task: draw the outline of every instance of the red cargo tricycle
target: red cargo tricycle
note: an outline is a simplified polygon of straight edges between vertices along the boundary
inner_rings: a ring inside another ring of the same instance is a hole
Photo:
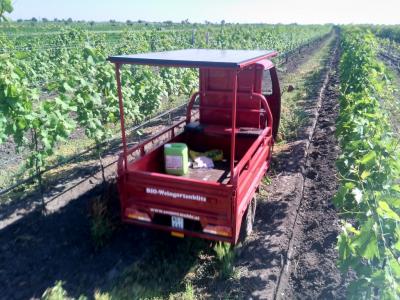
[[[186,235],[236,244],[240,235],[244,237],[251,232],[255,214],[256,202],[255,194],[262,178],[269,167],[273,144],[276,137],[280,118],[280,88],[275,66],[269,59],[278,53],[274,51],[188,49],[182,50],[129,55],[111,56],[107,59],[115,64],[119,101],[123,150],[118,161],[118,184],[123,222],[130,223],[170,232],[175,236],[182,237]],[[126,140],[120,70],[122,64],[145,65],[160,67],[176,67],[195,68],[199,70],[199,91],[193,94],[187,106],[186,118],[129,149]],[[191,169],[185,176],[166,175],[164,163],[164,143],[185,143],[189,148],[199,152],[214,149],[221,149],[225,160],[218,163],[211,169]],[[198,98],[198,120],[193,120],[193,106]],[[154,142],[164,137],[163,144],[154,147]]]

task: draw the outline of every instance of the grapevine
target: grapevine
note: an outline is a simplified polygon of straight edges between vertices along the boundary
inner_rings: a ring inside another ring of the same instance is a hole
[[[15,27],[9,25],[4,32],[9,35],[0,38],[0,56],[1,82],[4,86],[1,97],[0,126],[0,142],[11,136],[18,147],[31,153],[27,159],[27,168],[39,174],[45,168],[49,157],[55,153],[60,142],[68,138],[76,127],[84,129],[85,135],[99,145],[108,139],[117,123],[119,116],[116,94],[114,66],[106,60],[109,55],[189,48],[216,48],[245,49],[264,48],[287,52],[329,32],[331,26],[261,25],[250,25],[198,26],[195,30],[185,26],[171,26],[169,30],[155,26],[148,26],[149,29],[137,28],[110,34],[90,31],[81,26],[68,27],[48,24],[48,34],[32,34],[28,36],[14,31]],[[187,97],[197,89],[198,79],[196,70],[165,68],[136,67],[122,69],[122,79],[125,115],[127,123],[137,123],[161,108],[163,102],[173,100],[183,96]],[[10,105],[8,92],[12,90],[16,100]],[[99,155],[102,149],[98,148]]]
[[[386,80],[384,66],[376,60],[376,41],[373,35],[357,29],[344,29],[342,46],[343,52],[340,64],[341,91],[340,106],[340,113],[337,123],[337,135],[342,151],[337,163],[341,180],[341,185],[334,201],[344,219],[341,233],[338,239],[339,265],[345,271],[351,269],[356,272],[357,279],[350,284],[348,291],[351,299],[369,299],[373,298],[388,299],[395,299],[400,296],[400,258],[400,186],[397,180],[400,176],[398,141],[394,139],[386,116],[380,107],[379,100],[391,86]]]

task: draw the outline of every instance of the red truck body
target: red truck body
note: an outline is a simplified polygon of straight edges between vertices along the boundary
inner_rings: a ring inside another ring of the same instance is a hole
[[[115,64],[119,99],[123,149],[118,164],[118,186],[120,196],[122,219],[125,222],[171,232],[175,236],[191,236],[227,242],[234,244],[238,241],[243,217],[270,163],[272,148],[279,124],[280,112],[280,90],[276,70],[269,58],[275,56],[276,52],[268,51],[221,50],[191,49],[183,50],[133,55],[113,56],[108,59]],[[192,96],[188,104],[186,119],[175,124],[132,148],[128,148],[125,133],[123,104],[120,75],[121,64],[141,64],[159,66],[198,68],[199,72],[199,91]],[[164,166],[164,143],[184,142],[191,150],[200,151],[219,149],[223,151],[225,162],[216,163],[214,169],[190,169],[188,175],[180,176],[166,174]],[[198,120],[193,120],[193,105],[199,97]],[[263,94],[265,78],[269,79],[269,90],[267,94]]]

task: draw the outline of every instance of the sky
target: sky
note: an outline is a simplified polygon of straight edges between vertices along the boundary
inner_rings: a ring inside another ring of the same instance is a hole
[[[224,20],[231,23],[289,23],[312,24],[327,23],[344,24],[355,23],[392,24],[400,24],[400,0],[334,0],[328,1],[318,0],[189,0],[60,0],[14,0],[14,11],[10,16],[13,20],[22,19],[29,19],[34,17],[38,19],[45,18],[51,20],[55,18],[62,19],[105,21],[113,19],[119,21],[133,20],[162,21],[170,20],[179,22],[186,19],[192,22],[202,22],[206,21],[217,22]]]

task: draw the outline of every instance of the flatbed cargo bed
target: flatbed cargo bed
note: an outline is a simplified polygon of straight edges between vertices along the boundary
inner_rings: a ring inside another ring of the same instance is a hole
[[[189,172],[186,174],[181,177],[199,180],[210,182],[216,182],[226,184],[229,182],[230,178],[229,162],[228,161],[225,161],[221,162],[214,162],[214,168],[206,169],[199,169],[189,168]]]

